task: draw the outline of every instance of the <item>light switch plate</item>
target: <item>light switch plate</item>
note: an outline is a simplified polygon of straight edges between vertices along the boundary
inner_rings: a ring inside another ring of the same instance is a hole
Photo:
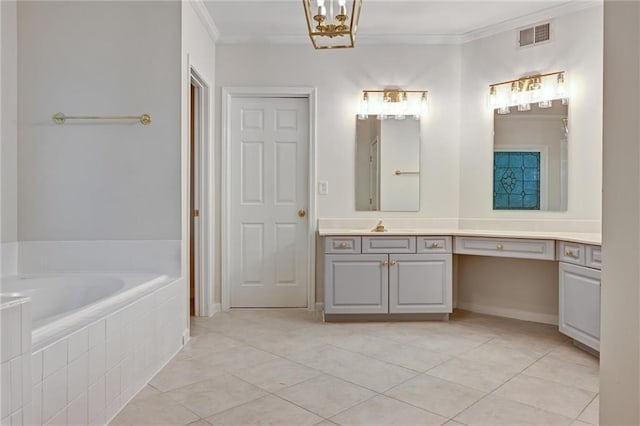
[[[318,191],[320,195],[327,195],[328,193],[328,181],[319,181],[318,184]]]

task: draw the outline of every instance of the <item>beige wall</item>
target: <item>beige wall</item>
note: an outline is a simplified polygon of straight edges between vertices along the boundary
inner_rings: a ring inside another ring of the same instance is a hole
[[[551,261],[461,255],[457,255],[457,284],[456,307],[476,312],[493,314],[526,320],[556,324],[558,316],[558,263]]]
[[[20,1],[18,5],[18,81],[20,125],[18,129],[18,237],[20,241],[69,240],[180,240],[180,3],[175,1],[132,1],[122,2],[100,1]],[[80,115],[151,114],[153,121],[148,127],[133,123],[52,124],[51,116],[57,112]]]
[[[604,82],[603,223],[603,247],[601,344],[600,425],[640,425],[640,269],[640,130],[639,126],[640,108],[640,3],[636,1],[605,1],[604,18]]]

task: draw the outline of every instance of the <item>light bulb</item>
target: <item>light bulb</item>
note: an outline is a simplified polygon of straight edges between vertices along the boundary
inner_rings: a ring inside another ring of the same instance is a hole
[[[360,103],[358,117],[359,119],[363,120],[367,119],[368,114],[369,110],[369,97],[367,92],[364,92],[362,99],[361,98]]]
[[[324,7],[325,5],[325,0],[317,0],[316,5],[317,3],[317,7]]]
[[[504,106],[497,109],[497,114],[503,115],[508,114],[510,113],[510,109],[508,106]]]
[[[557,81],[556,90],[558,97],[559,97],[563,98],[566,92],[565,82],[564,73],[560,73],[559,75],[558,73]]]
[[[539,108],[544,109],[550,108],[554,105],[553,104],[552,100],[546,100],[538,102],[538,106]]]
[[[524,103],[518,105],[518,111],[522,112],[527,111],[528,111],[532,108],[531,107],[530,103]]]
[[[496,107],[497,99],[496,90],[495,86],[490,86],[490,91],[489,95],[488,104],[490,109],[494,109]]]
[[[519,90],[519,82],[515,81],[513,81],[511,87],[511,104],[518,104]]]
[[[338,0],[338,5],[341,7],[345,7],[346,4],[346,0]]]
[[[426,113],[428,109],[428,105],[427,92],[423,92],[420,103],[420,113],[422,114]]]
[[[405,113],[406,115],[408,101],[406,92],[402,92],[401,99],[399,103],[395,118],[401,120],[405,118]]]

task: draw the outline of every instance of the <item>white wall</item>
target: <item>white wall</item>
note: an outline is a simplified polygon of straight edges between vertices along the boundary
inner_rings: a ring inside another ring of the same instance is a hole
[[[16,242],[18,235],[17,210],[17,24],[16,3],[12,1],[1,1],[0,5],[1,13],[0,26],[1,30],[0,41],[0,50],[1,54],[0,63],[0,96],[1,102],[0,109],[1,169],[1,239],[2,243]]]
[[[633,1],[606,1],[604,11],[605,74],[604,87],[604,144],[603,163],[604,175],[602,301],[601,312],[600,425],[640,425],[640,272],[639,268],[640,248],[640,130],[638,118],[640,114],[640,3]]]
[[[356,48],[332,51],[316,51],[308,44],[298,45],[219,45],[217,49],[216,74],[216,88],[227,86],[307,86],[317,88],[317,171],[318,179],[329,181],[329,195],[319,196],[317,213],[319,218],[390,217],[413,217],[454,218],[458,216],[458,172],[460,46],[439,45],[371,46],[361,45]],[[389,86],[399,86],[406,89],[428,90],[432,105],[436,105],[421,123],[422,130],[420,200],[420,211],[411,213],[386,212],[355,212],[355,135],[357,106],[363,89],[379,89]]]
[[[467,43],[462,47],[462,86],[463,100],[460,111],[462,123],[460,169],[460,217],[464,219],[522,219],[539,220],[558,219],[570,222],[581,220],[598,222],[601,218],[602,142],[602,6],[598,6],[555,18],[552,27],[552,42],[527,49],[518,49],[516,31],[510,31]],[[565,70],[570,91],[569,119],[570,127],[569,141],[568,212],[513,212],[492,210],[492,197],[493,113],[487,106],[489,84],[517,78],[535,72],[549,72]]]
[[[18,174],[19,241],[42,240],[180,239],[180,76],[180,2],[74,2],[45,2],[20,2],[18,6],[19,126]],[[52,124],[51,116],[58,112],[81,115],[104,114],[151,114],[153,122],[149,127],[136,123]]]
[[[213,232],[219,216],[214,210],[216,196],[219,191],[214,190],[214,180],[215,173],[218,168],[215,159],[220,157],[214,156],[214,136],[213,117],[216,111],[214,107],[215,73],[215,43],[213,29],[205,25],[196,11],[197,6],[191,2],[182,2],[182,46],[181,69],[181,120],[182,130],[181,163],[183,171],[189,169],[189,130],[190,68],[200,77],[209,88],[209,100],[208,109],[205,113],[210,117],[211,125],[204,137],[206,149],[199,154],[204,163],[209,167],[203,178],[209,191],[208,203],[200,206],[201,216],[201,223],[210,239],[208,243],[200,254],[203,261],[201,265],[202,277],[208,290],[205,295],[200,296],[207,298],[208,312],[201,313],[204,315],[213,313],[215,299],[214,282],[218,281],[219,258],[214,255],[219,252],[219,240],[217,231]],[[182,223],[182,266],[183,276],[187,276],[188,260],[187,254],[189,237],[187,225],[189,219],[189,177],[188,173],[182,173],[181,185],[182,189],[181,207]]]

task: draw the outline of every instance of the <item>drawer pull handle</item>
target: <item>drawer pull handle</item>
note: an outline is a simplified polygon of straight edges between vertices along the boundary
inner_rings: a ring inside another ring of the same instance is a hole
[[[394,260],[393,259],[390,263],[392,266],[396,265],[397,262]]]
[[[343,242],[339,244],[339,248],[343,248],[341,249],[347,248],[347,243],[345,242]]]
[[[389,262],[386,260],[382,262],[383,267],[384,266],[388,266]]]
[[[497,250],[503,250],[503,245],[501,244],[497,244]]]
[[[573,257],[577,257],[571,249],[567,249],[565,253],[566,256]]]
[[[431,245],[431,248],[439,248],[439,244],[437,242],[433,242]]]

